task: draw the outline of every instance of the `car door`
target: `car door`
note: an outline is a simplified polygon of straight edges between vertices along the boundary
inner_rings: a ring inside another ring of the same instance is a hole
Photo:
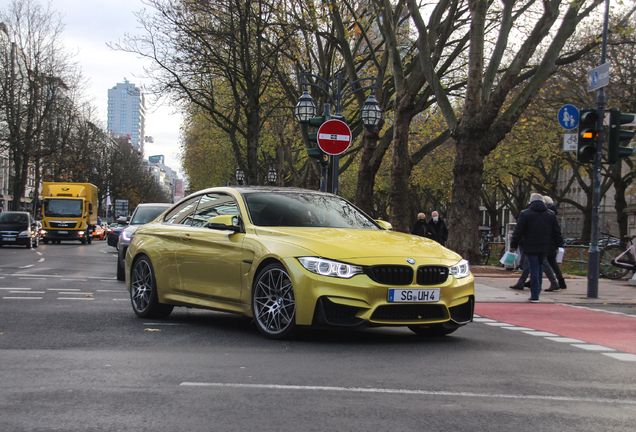
[[[187,294],[203,298],[236,301],[240,300],[241,288],[241,276],[240,272],[244,234],[226,230],[218,230],[207,228],[206,224],[210,218],[220,215],[239,215],[238,207],[233,197],[227,194],[216,193],[202,195],[192,219],[191,225],[182,227],[180,247],[176,250],[176,259],[180,277],[182,291]]]

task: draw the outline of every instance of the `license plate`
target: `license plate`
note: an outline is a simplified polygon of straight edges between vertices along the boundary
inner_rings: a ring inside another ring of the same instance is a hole
[[[389,293],[388,302],[414,302],[418,303],[427,302],[437,302],[440,298],[440,289],[389,289]]]
[[[58,231],[58,234],[68,234],[68,231]]]
[[[2,241],[16,241],[16,238],[12,237],[4,237],[3,236]]]

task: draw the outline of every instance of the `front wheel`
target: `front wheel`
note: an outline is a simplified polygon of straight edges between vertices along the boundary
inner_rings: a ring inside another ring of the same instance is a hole
[[[131,275],[131,304],[136,315],[142,318],[156,318],[158,319],[167,318],[173,310],[173,306],[159,303],[154,272],[153,267],[148,257],[142,255],[133,265]]]
[[[613,259],[614,260],[626,250],[622,245],[611,245],[602,249],[600,253],[600,266],[599,270],[601,275],[609,279],[621,279],[629,273],[630,269],[626,268],[618,267],[612,264]],[[634,258],[631,252],[629,252],[622,256],[620,261],[626,261],[624,262],[634,263]]]
[[[258,330],[266,337],[272,339],[285,339],[291,337],[297,330],[295,319],[295,299],[291,279],[284,266],[279,263],[274,263],[261,270],[255,280],[252,295],[252,311]]]

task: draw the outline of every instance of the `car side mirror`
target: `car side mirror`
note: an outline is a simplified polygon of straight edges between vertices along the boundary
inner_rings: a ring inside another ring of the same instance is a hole
[[[385,230],[392,230],[392,224],[389,223],[389,222],[381,220],[375,220],[375,223]]]
[[[238,216],[234,215],[220,215],[209,219],[206,225],[207,228],[217,230],[228,230],[232,231],[236,233],[242,231],[239,225]]]

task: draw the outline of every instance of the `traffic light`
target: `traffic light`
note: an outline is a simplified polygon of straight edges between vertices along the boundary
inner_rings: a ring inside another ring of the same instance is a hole
[[[612,164],[616,163],[618,160],[632,155],[634,149],[627,147],[621,147],[621,141],[630,141],[634,136],[634,131],[621,129],[621,125],[629,124],[633,124],[635,119],[635,114],[621,114],[620,110],[614,108],[609,110],[610,112],[610,119],[609,124],[610,130],[609,135],[607,163]]]
[[[596,148],[597,134],[598,136],[597,125],[598,117],[597,110],[592,108],[584,108],[580,110],[579,130],[577,152],[577,160],[582,163],[593,163],[597,151]]]

